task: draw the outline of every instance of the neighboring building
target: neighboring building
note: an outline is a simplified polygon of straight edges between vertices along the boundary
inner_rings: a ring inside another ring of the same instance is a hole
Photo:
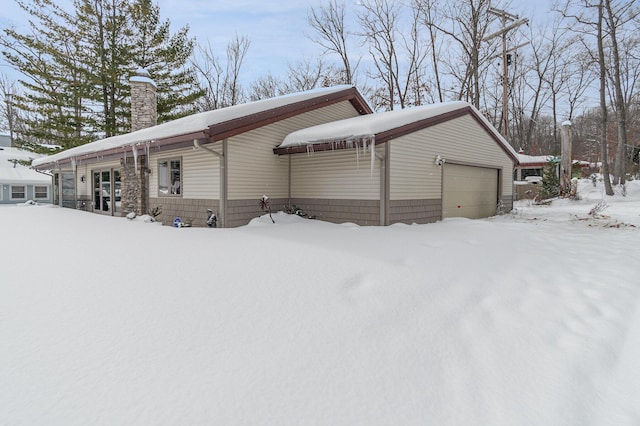
[[[12,141],[10,136],[8,135],[0,135],[0,147],[12,147]]]
[[[499,204],[507,211],[511,210],[513,201],[512,171],[518,156],[511,146],[477,110],[466,102],[450,102],[362,116],[309,128],[289,134],[274,152],[290,159],[291,203],[320,219],[336,222],[349,221],[367,225],[386,225],[396,223],[426,223],[450,217],[482,218],[495,215]]]
[[[165,223],[172,223],[175,217],[181,217],[183,221],[193,221],[193,226],[204,226],[208,208],[217,212],[219,226],[232,227],[246,224],[259,213],[258,200],[264,193],[270,197],[274,210],[289,203],[289,162],[287,158],[274,155],[272,151],[291,132],[315,125],[370,113],[370,108],[356,89],[350,86],[339,86],[273,98],[201,113],[153,126],[155,119],[148,108],[135,108],[146,103],[132,102],[132,117],[134,132],[105,139],[67,150],[34,162],[34,167],[43,170],[51,170],[54,175],[54,204],[69,207],[81,207],[90,211],[119,216],[132,212],[142,214],[161,206],[163,214],[158,219]],[[148,98],[147,104],[155,101],[155,87],[149,79],[143,77],[132,81],[132,92]],[[136,84],[144,85],[139,91]]]
[[[549,155],[536,156],[526,155],[521,150],[518,154],[518,164],[515,168],[514,173],[514,181],[526,181],[528,177],[534,178],[528,180],[538,181],[542,178],[544,167],[552,160],[557,157]]]
[[[2,146],[0,149],[0,204],[16,204],[25,202],[31,200],[43,203],[51,203],[52,199],[51,182],[51,177],[45,174],[36,171],[20,163],[20,161],[29,161],[39,156],[31,152],[25,151],[15,148]]]

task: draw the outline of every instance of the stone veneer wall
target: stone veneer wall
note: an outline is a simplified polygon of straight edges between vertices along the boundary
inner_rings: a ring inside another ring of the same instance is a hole
[[[369,225],[380,225],[380,202],[377,200],[360,200],[338,199],[321,199],[295,198],[290,202],[308,214],[314,216],[318,219],[334,223],[340,223],[349,222],[364,226]]]
[[[121,207],[124,216],[133,211],[138,215],[146,214],[147,210],[145,193],[147,176],[145,172],[146,156],[138,156],[138,168],[137,173],[133,157],[122,158],[120,161],[121,167]]]
[[[159,206],[162,208],[162,214],[155,219],[165,225],[173,226],[173,222],[176,217],[180,217],[183,223],[190,222],[195,227],[206,227],[207,209],[211,209],[217,214],[219,214],[219,200],[201,199],[191,199],[179,197],[172,197],[158,198],[150,198],[149,207],[152,209]],[[219,219],[218,226],[221,226]]]
[[[442,199],[417,199],[415,200],[391,200],[389,208],[389,223],[404,223],[408,224],[415,223],[421,224],[434,222],[442,219]]]
[[[132,77],[130,80],[131,104],[131,132],[150,127],[157,125],[157,109],[156,86],[146,70],[138,70],[137,75]]]

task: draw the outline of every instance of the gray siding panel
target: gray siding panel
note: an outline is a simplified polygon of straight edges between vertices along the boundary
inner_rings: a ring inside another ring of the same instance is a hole
[[[248,224],[253,219],[261,216],[267,214],[260,209],[259,198],[254,199],[236,200],[229,200],[227,203],[226,222],[225,227],[229,228],[241,226]],[[279,199],[270,199],[270,206],[272,213],[280,211],[288,204],[288,199],[281,198]]]
[[[442,200],[438,199],[417,199],[413,200],[391,200],[389,208],[389,223],[404,223],[409,224],[416,223],[421,224],[434,222],[442,219]]]
[[[158,206],[162,206],[162,214],[155,219],[166,225],[173,226],[173,222],[176,217],[180,217],[183,222],[192,222],[192,226],[202,227],[206,226],[207,213],[207,209],[212,209],[215,213],[219,208],[219,200],[214,200],[194,199],[174,197],[175,198],[164,198],[150,197],[150,204],[151,208]]]
[[[379,200],[359,200],[337,199],[321,199],[299,198],[292,198],[291,203],[317,219],[334,223],[340,223],[351,222],[362,226],[373,225],[380,225],[380,204]]]

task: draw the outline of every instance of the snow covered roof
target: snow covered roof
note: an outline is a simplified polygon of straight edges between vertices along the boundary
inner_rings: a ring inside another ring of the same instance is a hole
[[[555,157],[551,155],[534,156],[522,154],[518,153],[519,165],[522,167],[534,165],[543,165],[549,162],[549,161]]]
[[[315,126],[290,133],[274,151],[278,154],[288,154],[301,152],[336,149],[336,143],[374,139],[376,144],[383,143],[391,139],[452,119],[469,114],[473,116],[493,137],[515,162],[518,157],[516,152],[511,146],[495,129],[481,113],[467,102],[459,101],[454,101],[360,116]]]
[[[51,178],[44,174],[38,172],[18,163],[16,165],[12,160],[23,160],[27,161],[39,157],[39,154],[10,147],[0,147],[0,183],[5,184],[33,184],[38,185],[51,183]]]
[[[148,143],[162,145],[197,138],[212,138],[220,140],[238,133],[262,126],[267,123],[322,106],[329,102],[348,100],[362,113],[372,112],[355,87],[342,85],[329,88],[324,88],[256,101],[215,110],[203,112],[137,131],[100,140],[77,147],[34,161],[34,166],[40,169],[49,168],[59,163],[70,162],[72,158],[86,158],[113,153],[121,153],[135,149],[141,149]]]

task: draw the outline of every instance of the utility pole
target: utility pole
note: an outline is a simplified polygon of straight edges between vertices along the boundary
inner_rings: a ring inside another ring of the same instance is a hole
[[[488,12],[493,15],[498,16],[501,20],[501,29],[498,31],[485,37],[482,41],[487,41],[499,36],[502,38],[502,84],[503,88],[502,105],[502,119],[501,121],[502,133],[506,138],[508,131],[508,66],[510,62],[510,58],[508,58],[509,52],[512,51],[529,43],[523,44],[510,49],[507,48],[507,34],[510,30],[515,29],[524,24],[528,24],[528,18],[519,19],[519,15],[514,15],[502,10],[490,8]],[[511,25],[507,25],[510,21]]]

